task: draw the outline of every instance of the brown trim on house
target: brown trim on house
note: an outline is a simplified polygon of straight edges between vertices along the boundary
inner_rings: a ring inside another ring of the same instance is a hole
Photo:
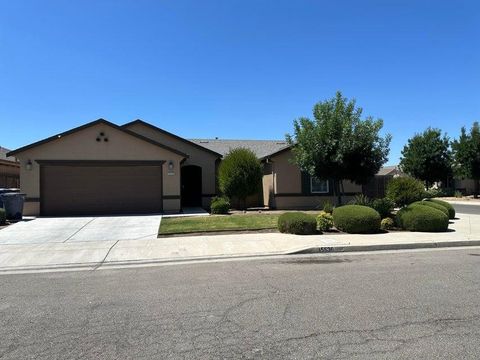
[[[27,150],[50,142],[85,129],[99,124],[103,124],[111,127],[132,136],[149,143],[167,150],[186,158],[190,157],[186,154],[170,147],[162,144],[129,130],[101,118],[96,120],[64,132],[30,144],[7,153],[6,156],[12,156]]]
[[[11,167],[18,168],[20,167],[20,163],[17,161],[12,161],[1,159],[0,160],[0,165],[8,166]]]
[[[333,193],[328,192],[330,193],[311,193],[307,194],[301,193],[281,193],[273,194],[274,197],[330,197],[334,196]],[[341,195],[343,196],[353,196],[358,195],[363,193],[361,192],[346,192]]]
[[[179,195],[164,195],[163,198],[165,200],[178,200],[176,199],[180,200],[181,198],[181,196]]]
[[[34,161],[41,165],[60,166],[101,166],[161,166],[166,162],[163,160],[46,160],[39,159]]]
[[[178,140],[193,146],[199,149],[204,151],[215,155],[222,158],[222,154],[220,154],[214,151],[204,147],[200,145],[186,139],[174,134],[160,128],[156,126],[146,122],[140,119],[135,120],[127,123],[121,126],[124,128],[135,124],[140,124],[159,132],[165,135],[170,136]]]

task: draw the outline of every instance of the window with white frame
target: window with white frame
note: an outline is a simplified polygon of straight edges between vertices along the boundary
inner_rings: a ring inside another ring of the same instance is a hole
[[[315,177],[311,177],[310,182],[310,187],[311,193],[328,193],[329,191],[329,184],[328,180],[319,179]]]

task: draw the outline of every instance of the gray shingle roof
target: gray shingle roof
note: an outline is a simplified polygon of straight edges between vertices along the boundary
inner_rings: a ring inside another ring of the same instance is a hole
[[[400,174],[401,172],[397,164],[392,166],[385,166],[381,168],[377,174],[377,175],[381,176],[392,175]]]
[[[8,161],[15,162],[17,161],[15,157],[7,157],[6,155],[10,150],[6,148],[0,146],[0,160],[4,160]]]
[[[223,155],[227,154],[232,149],[242,147],[252,150],[258,158],[264,157],[280,150],[288,146],[287,142],[284,140],[241,140],[219,139],[188,139],[191,141],[206,148],[214,151]]]

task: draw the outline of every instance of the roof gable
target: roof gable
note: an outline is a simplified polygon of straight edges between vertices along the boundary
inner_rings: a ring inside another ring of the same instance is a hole
[[[127,128],[133,125],[141,125],[151,129],[164,135],[169,136],[175,139],[192,146],[198,149],[212,154],[218,157],[222,157],[222,154],[218,152],[208,148],[200,145],[194,142],[176,135],[144,121],[140,119],[135,120],[130,122],[123,125],[122,124],[122,128],[129,129]]]
[[[96,120],[64,132],[47,138],[22,147],[12,151],[6,154],[7,156],[11,156],[25,151],[57,140],[64,137],[75,133],[99,124],[103,124],[108,126],[141,140],[162,148],[172,152],[176,154],[187,158],[189,156],[184,153],[177,150],[154,141],[148,138],[131,131],[101,118]]]

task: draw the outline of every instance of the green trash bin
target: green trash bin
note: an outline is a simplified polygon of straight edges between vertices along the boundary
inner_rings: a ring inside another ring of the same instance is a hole
[[[7,220],[22,220],[25,195],[26,194],[20,193],[8,192],[10,193],[4,193],[0,195],[6,215]]]

